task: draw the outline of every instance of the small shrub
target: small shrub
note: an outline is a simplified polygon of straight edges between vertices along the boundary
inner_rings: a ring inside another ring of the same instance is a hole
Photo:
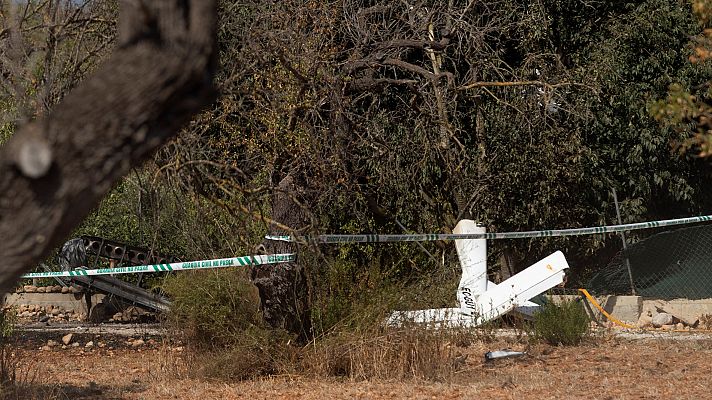
[[[164,289],[172,296],[173,304],[167,322],[169,327],[182,338],[186,346],[188,361],[191,365],[190,373],[204,377],[224,379],[245,379],[268,374],[281,373],[286,365],[292,347],[288,344],[291,337],[281,330],[269,329],[264,326],[259,309],[259,298],[257,290],[247,277],[245,271],[229,270],[199,271],[172,276],[164,285]]]
[[[247,278],[244,271],[230,270],[197,271],[172,276],[164,283],[163,288],[170,296],[173,302],[168,321],[170,326],[179,328],[182,334],[191,345],[203,348],[220,347],[230,344],[248,330],[261,325],[261,317],[259,313],[259,298],[254,287]]]
[[[590,329],[590,320],[584,308],[580,302],[574,301],[565,301],[558,304],[551,302],[546,303],[539,312],[535,315],[532,332],[532,336],[538,340],[543,340],[552,345],[576,345],[580,343],[589,335]]]

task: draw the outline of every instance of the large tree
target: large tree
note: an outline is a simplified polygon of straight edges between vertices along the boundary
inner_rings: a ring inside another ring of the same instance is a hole
[[[0,252],[0,290],[8,291],[22,273],[35,265],[66,238],[122,176],[133,166],[150,157],[159,146],[177,133],[180,127],[216,97],[213,81],[216,65],[216,0],[135,0],[121,2],[119,32],[115,50],[100,68],[69,94],[47,114],[21,127],[0,150],[0,237],[4,240]],[[13,35],[13,26],[0,30],[4,34]]]

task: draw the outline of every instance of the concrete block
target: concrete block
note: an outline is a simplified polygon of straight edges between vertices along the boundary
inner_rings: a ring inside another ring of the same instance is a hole
[[[639,319],[643,309],[643,299],[639,296],[608,296],[605,305],[603,305],[604,310],[618,319],[631,324],[635,324]]]
[[[10,306],[18,306],[24,304],[30,304],[42,306],[46,306],[51,305],[56,307],[60,307],[65,310],[71,310],[78,313],[83,313],[88,315],[88,311],[86,308],[86,303],[83,295],[78,295],[76,298],[74,294],[69,293],[65,294],[59,293],[10,293],[5,296],[5,305]],[[92,297],[92,304],[98,304],[106,297],[102,294],[94,294]]]
[[[640,317],[643,307],[643,299],[639,296],[593,296],[596,300],[606,312],[621,321],[631,324],[636,324]],[[601,322],[607,321],[606,317],[586,300],[585,307],[589,316],[594,320]],[[555,295],[550,298],[556,303],[567,300],[574,300],[582,297],[575,295]]]

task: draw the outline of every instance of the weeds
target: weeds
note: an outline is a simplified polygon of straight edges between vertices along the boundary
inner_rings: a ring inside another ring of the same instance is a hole
[[[710,314],[704,314],[699,317],[699,321],[698,328],[708,330],[712,329],[712,315]]]
[[[57,387],[38,384],[36,381],[36,371],[29,370],[25,368],[21,368],[21,360],[12,348],[12,346],[15,336],[16,311],[12,308],[3,308],[0,312],[0,399],[25,399],[29,400],[38,399],[42,399],[46,400],[58,398]]]
[[[11,309],[3,309],[0,313],[0,384],[3,388],[14,385],[16,378],[17,362],[9,348],[9,343],[14,333],[14,327],[16,316],[15,310]]]
[[[397,328],[385,327],[384,323],[391,310],[404,308],[420,298],[428,298],[427,286],[416,289],[383,285],[351,294],[350,301],[344,301],[347,295],[334,290],[332,298],[321,297],[312,307],[314,336],[305,346],[295,342],[293,334],[265,327],[260,314],[258,294],[245,273],[232,270],[217,270],[178,275],[166,281],[165,288],[175,301],[167,321],[186,346],[182,356],[188,375],[216,379],[239,380],[268,375],[294,374],[321,377],[325,376],[353,380],[418,380],[447,381],[466,367],[467,349],[475,343],[493,343],[501,321],[490,322],[477,329],[437,329],[407,322]],[[521,340],[523,331],[527,331],[529,337],[556,345],[577,345],[589,335],[589,319],[580,303],[568,301],[557,304],[548,302],[535,317],[534,323],[523,330],[517,329],[518,335],[514,340]],[[442,306],[450,306],[443,300]]]

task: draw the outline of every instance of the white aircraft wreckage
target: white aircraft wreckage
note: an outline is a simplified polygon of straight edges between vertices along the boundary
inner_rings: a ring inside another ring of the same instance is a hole
[[[388,318],[387,325],[397,326],[407,322],[431,324],[437,327],[475,327],[492,320],[512,311],[531,317],[539,306],[529,300],[564,282],[565,271],[569,266],[562,252],[558,251],[543,259],[499,284],[495,284],[487,280],[487,268],[486,239],[468,239],[466,240],[455,240],[458,255],[462,269],[462,275],[457,292],[457,299],[460,304],[460,308],[448,308],[407,311],[396,311]],[[478,226],[471,220],[461,220],[452,232],[458,234],[485,233],[485,228]]]

